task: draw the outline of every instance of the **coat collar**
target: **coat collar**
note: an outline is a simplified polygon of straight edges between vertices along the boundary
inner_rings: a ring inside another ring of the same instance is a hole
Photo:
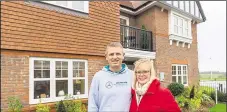
[[[144,93],[146,94],[144,95],[155,94],[158,89],[160,86],[160,81],[158,79],[154,79],[150,85],[146,93]],[[133,92],[132,93],[133,95],[136,94],[134,89],[132,89]]]
[[[157,90],[160,86],[160,81],[158,79],[154,79],[150,85],[146,93],[147,94],[155,94]]]

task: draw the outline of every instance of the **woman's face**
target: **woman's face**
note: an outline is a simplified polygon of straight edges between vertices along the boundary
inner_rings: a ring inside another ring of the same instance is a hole
[[[147,83],[150,79],[151,75],[150,77],[150,67],[147,63],[143,63],[141,64],[136,68],[135,73],[138,83],[142,84],[142,85]]]

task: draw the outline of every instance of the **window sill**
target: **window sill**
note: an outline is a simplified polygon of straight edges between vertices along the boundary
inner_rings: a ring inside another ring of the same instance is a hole
[[[169,37],[170,40],[180,41],[181,42],[191,44],[192,42],[192,37],[188,37],[180,36],[174,34],[170,34]]]
[[[41,99],[41,103],[51,103],[63,100],[65,100],[65,97],[57,97],[53,98],[45,98]],[[84,94],[86,95],[75,95],[72,97],[76,98],[72,100],[76,100],[87,99],[88,97],[88,95]],[[40,103],[40,99],[32,99],[29,104],[36,104]]]

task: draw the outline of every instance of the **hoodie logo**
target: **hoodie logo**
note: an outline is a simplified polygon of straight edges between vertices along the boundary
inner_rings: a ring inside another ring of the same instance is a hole
[[[126,87],[128,85],[127,81],[123,82],[116,82],[115,84],[110,81],[108,81],[105,85],[106,88],[111,89],[113,86],[118,87]]]
[[[105,87],[109,89],[113,87],[113,83],[109,81],[108,81],[105,86],[107,86]]]

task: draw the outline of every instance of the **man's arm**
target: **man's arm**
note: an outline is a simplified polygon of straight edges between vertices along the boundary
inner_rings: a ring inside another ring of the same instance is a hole
[[[98,95],[99,87],[99,82],[96,75],[95,75],[92,80],[92,82],[90,88],[88,102],[88,112],[98,112],[99,110],[99,104],[98,99],[99,101],[99,95],[98,97],[99,93]]]

